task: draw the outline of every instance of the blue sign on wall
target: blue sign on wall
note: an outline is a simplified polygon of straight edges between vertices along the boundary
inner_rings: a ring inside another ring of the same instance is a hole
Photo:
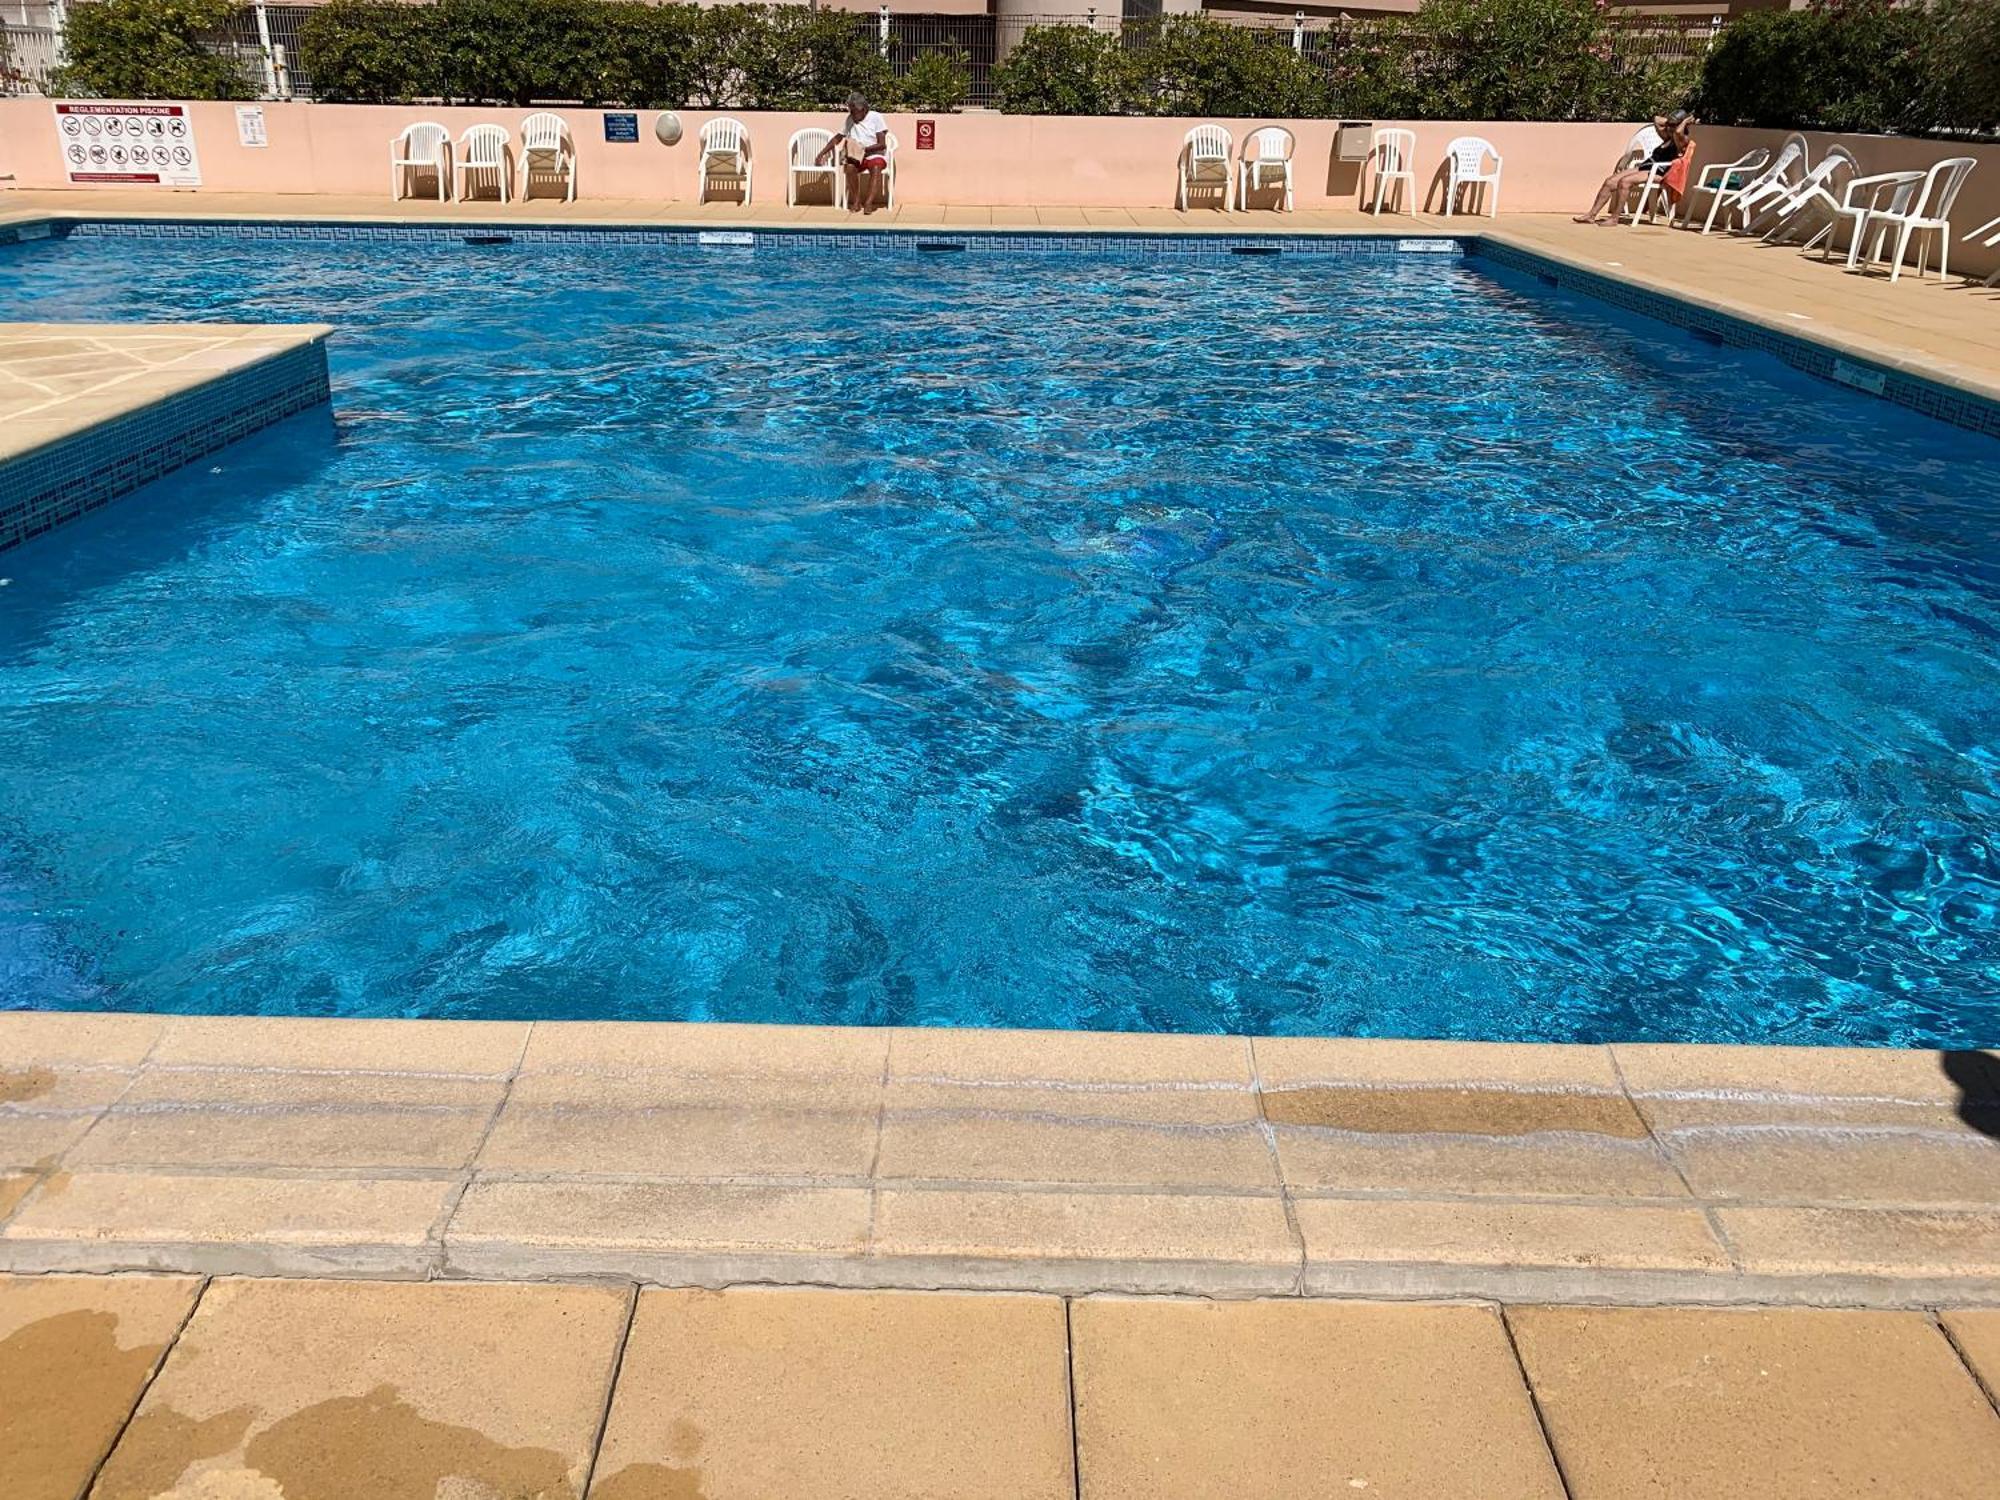
[[[639,118],[638,113],[606,112],[603,116],[605,142],[617,143],[636,143],[639,139]]]

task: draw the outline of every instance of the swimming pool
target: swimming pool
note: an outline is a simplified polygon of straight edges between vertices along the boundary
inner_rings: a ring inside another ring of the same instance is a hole
[[[294,1014],[724,1018],[1577,1040],[1672,1039],[1973,1045],[1999,1042],[2000,444],[1466,259],[1432,253],[1137,261],[1040,254],[890,258],[543,244],[502,246],[77,238],[0,250],[0,317],[45,320],[174,318],[333,322],[334,419],[299,417],[0,559],[0,993],[4,1004]]]

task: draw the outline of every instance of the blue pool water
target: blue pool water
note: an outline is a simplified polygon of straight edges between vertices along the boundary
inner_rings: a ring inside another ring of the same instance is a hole
[[[312,1014],[719,1018],[1527,1038],[2000,1043],[2000,444],[1466,262],[1431,255],[1144,263],[1029,255],[882,260],[758,252],[78,239],[0,251],[0,317],[54,320],[168,318],[333,321],[334,418],[301,417],[0,559],[0,1004]]]

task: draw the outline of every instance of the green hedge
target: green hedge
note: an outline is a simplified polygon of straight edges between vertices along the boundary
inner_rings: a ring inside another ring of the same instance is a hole
[[[240,7],[232,0],[95,0],[69,8],[65,37],[65,64],[51,79],[55,92],[71,97],[214,100],[255,98],[257,91],[238,61],[205,48],[202,38],[221,32]]]
[[[1699,104],[1704,117],[1728,124],[1870,132],[1983,131],[2000,124],[2000,0],[1947,0],[1928,8],[1893,7],[1884,0],[1851,0],[1810,10],[1751,13],[1730,24],[1710,53],[1702,75]]]
[[[1304,53],[1293,51],[1288,30],[1255,30],[1189,15],[1108,35],[1080,26],[1035,27],[993,72],[1003,109],[1022,113],[1213,115],[1267,118],[1353,116],[1397,118],[1584,120],[1637,118],[1684,102],[1694,89],[1698,64],[1622,61],[1611,22],[1593,0],[1428,0],[1415,14],[1313,35]]]

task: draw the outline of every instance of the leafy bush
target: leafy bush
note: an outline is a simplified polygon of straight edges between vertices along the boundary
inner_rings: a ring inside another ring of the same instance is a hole
[[[1018,44],[994,67],[992,75],[1001,109],[1013,114],[1104,115],[1126,113],[1129,102],[1138,96],[1138,77],[1132,59],[1118,37],[1083,26],[1028,27]]]
[[[918,53],[910,62],[904,75],[895,81],[893,100],[898,107],[917,112],[940,113],[955,110],[965,102],[970,92],[971,78],[968,55],[957,49],[930,48]]]
[[[1875,132],[1925,129],[1939,122],[1940,91],[1927,66],[1938,22],[1932,11],[1894,8],[1884,0],[1857,0],[1853,3],[1805,11],[1752,12],[1727,27],[1709,54],[1703,71],[1699,104],[1705,117],[1726,124]]]
[[[315,98],[333,103],[398,101],[442,96],[436,65],[437,10],[432,7],[363,0],[332,0],[307,12],[298,35],[299,67],[312,83]]]
[[[1147,112],[1172,116],[1208,116],[1285,118],[1325,116],[1332,105],[1325,79],[1315,67],[1290,46],[1290,32],[1230,25],[1197,15],[1171,17],[1161,24],[1152,42],[1139,48],[1133,63],[1146,84]]]
[[[221,33],[239,8],[230,0],[97,0],[70,9],[65,39],[66,63],[51,80],[56,93],[78,97],[213,100],[254,98],[257,94],[239,61],[208,50],[201,39]]]
[[[2000,4],[1992,0],[1941,0],[1933,13],[1934,24],[1925,60],[1934,91],[1933,115],[1937,122],[1962,129],[1988,131],[2000,130]]]
[[[800,110],[839,103],[854,90],[874,100],[889,97],[891,72],[874,39],[856,26],[852,15],[837,11],[816,11],[798,5],[783,5],[752,12],[759,19],[739,34],[737,61],[741,76],[739,97],[716,102],[749,109]]]

